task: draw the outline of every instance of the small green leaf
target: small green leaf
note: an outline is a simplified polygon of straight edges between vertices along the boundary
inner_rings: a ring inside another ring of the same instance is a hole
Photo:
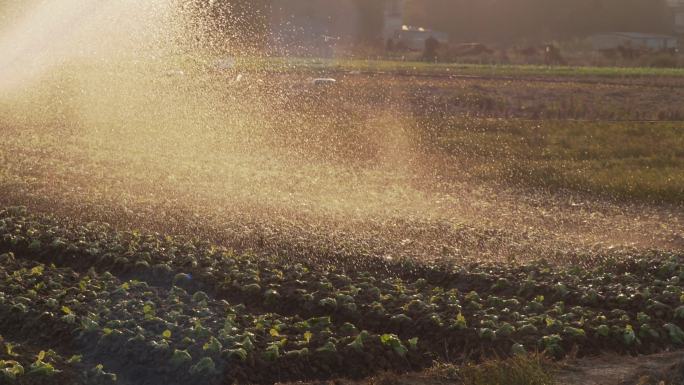
[[[511,348],[511,353],[514,355],[525,355],[527,354],[526,350],[524,346],[518,343],[514,343]]]
[[[463,314],[459,312],[459,313],[456,317],[456,322],[455,324],[457,328],[462,329],[466,328],[467,327],[467,323],[466,319]]]
[[[610,329],[607,325],[603,324],[601,325],[599,325],[596,330],[598,335],[604,337],[608,337],[610,334]]]
[[[637,339],[634,331],[632,326],[628,324],[625,328],[623,335],[623,339],[625,343],[625,345],[629,346],[635,343]]]
[[[82,360],[82,355],[72,355],[67,361],[68,364],[80,363]]]
[[[232,358],[236,358],[240,360],[240,361],[244,361],[247,359],[248,355],[247,351],[245,349],[239,348],[237,349],[231,349],[227,351],[229,357]]]
[[[180,350],[176,349],[173,354],[170,360],[171,364],[176,367],[179,366],[192,362],[192,358],[190,354],[185,350]]]
[[[198,361],[195,365],[191,367],[189,371],[191,375],[195,375],[208,376],[214,375],[217,371],[216,372],[216,367],[214,361],[209,357],[204,357]]]
[[[214,336],[210,337],[209,341],[203,345],[203,350],[214,353],[220,353],[220,352],[222,348],[222,345]]]
[[[673,343],[679,345],[684,344],[684,332],[677,326],[671,323],[666,324],[662,326],[667,330],[670,337]]]
[[[408,340],[409,346],[412,349],[416,349],[418,344],[418,337],[415,337]]]
[[[30,368],[29,373],[37,375],[41,375],[50,376],[58,372],[51,364],[47,363],[38,360],[32,364],[31,364]]]
[[[7,355],[11,356],[12,357],[17,357],[20,355],[13,351],[14,348],[14,344],[10,343],[5,343],[5,346]]]
[[[279,348],[278,344],[273,343],[275,344],[271,344],[265,349],[264,354],[264,358],[268,361],[275,361],[280,355]]]
[[[5,376],[12,380],[16,379],[16,377],[24,374],[24,370],[23,366],[16,361],[10,360],[0,360],[0,374]]]
[[[328,341],[321,347],[317,349],[316,348],[316,352],[332,353],[336,353],[337,351],[335,344],[331,341]]]
[[[43,265],[39,265],[34,267],[30,270],[30,274],[33,276],[40,276],[43,274],[44,270],[44,266]]]

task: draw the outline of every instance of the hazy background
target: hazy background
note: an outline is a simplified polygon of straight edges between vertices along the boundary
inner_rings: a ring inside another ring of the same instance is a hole
[[[602,32],[626,31],[673,34],[674,16],[670,0],[404,0],[402,8],[404,12],[403,20],[405,24],[437,30],[448,34],[451,42],[479,42],[495,45],[533,44],[580,39]],[[183,17],[195,20],[186,22],[187,30],[177,36],[205,47],[225,46],[228,41],[243,48],[262,50],[271,42],[275,14],[280,11],[290,16],[297,15],[299,24],[318,23],[324,20],[356,29],[354,35],[359,44],[383,46],[384,13],[389,0],[169,0],[164,3],[175,4],[174,9],[181,10]],[[15,23],[34,4],[61,3],[44,0],[0,0],[0,32]],[[106,9],[105,2],[94,0],[92,6],[101,9]],[[118,9],[110,5],[110,10]]]
[[[405,5],[405,23],[412,25],[417,25],[447,32],[453,41],[476,41],[508,43],[554,39],[564,39],[581,38],[599,32],[622,31],[634,31],[670,33],[673,15],[666,0],[406,0]],[[274,8],[285,4],[296,12],[297,2],[303,11],[313,4],[329,2],[331,9],[345,3],[362,10],[362,16],[359,21],[359,39],[368,42],[380,42],[383,25],[383,11],[387,0],[318,0],[304,1],[264,0],[191,0],[197,7],[214,16],[225,32],[231,34],[231,28],[250,29],[253,33],[241,37],[255,44],[266,40],[259,35],[266,33],[269,15]],[[336,13],[331,11],[330,17],[334,17]]]

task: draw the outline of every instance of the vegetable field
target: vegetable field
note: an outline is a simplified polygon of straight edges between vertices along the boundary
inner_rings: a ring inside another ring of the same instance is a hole
[[[475,377],[493,368],[529,363],[547,379],[542,363],[573,357],[588,359],[607,353],[635,357],[684,349],[684,142],[681,74],[677,73],[605,70],[588,73],[530,67],[504,68],[504,73],[485,74],[488,67],[473,67],[456,77],[457,67],[407,67],[316,64],[285,70],[277,63],[236,63],[237,68],[219,70],[207,64],[155,61],[151,63],[66,63],[29,88],[0,98],[0,370],[1,384],[272,384],[281,382],[363,380],[376,375],[399,376],[457,367]],[[311,79],[335,75],[337,81],[321,87]]]
[[[578,63],[676,65],[678,52],[646,52],[630,46],[589,55],[578,41],[567,62],[555,44],[541,40],[495,52],[479,42],[432,50],[430,38],[422,57],[473,63],[414,62],[420,53],[399,53],[406,37],[432,33],[426,29],[398,28],[384,50],[372,42],[401,24],[403,2],[360,1],[278,4],[268,1],[188,0],[26,0],[0,2],[0,385],[633,385],[671,385],[684,379],[684,68],[573,67]],[[418,20],[446,3],[407,4]],[[286,57],[303,51],[331,59]]]
[[[364,272],[306,263],[284,264],[276,258],[237,255],[211,243],[191,238],[176,238],[155,233],[118,231],[103,223],[66,223],[45,215],[35,215],[20,206],[0,211],[1,306],[3,339],[2,372],[5,380],[17,379],[42,383],[172,383],[269,383],[286,380],[324,379],[339,376],[361,377],[382,370],[404,371],[428,368],[434,360],[454,360],[541,351],[557,359],[572,351],[580,355],[611,351],[621,353],[652,353],[684,346],[684,269],[682,255],[655,252],[606,260],[590,270],[554,267],[542,261],[507,268],[481,262],[459,267],[410,265],[374,260]]]

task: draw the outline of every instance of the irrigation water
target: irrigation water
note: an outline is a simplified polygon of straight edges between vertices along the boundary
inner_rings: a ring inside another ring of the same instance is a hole
[[[222,61],[246,61],[242,51],[227,38],[225,48],[205,47],[188,37],[198,25],[187,16],[193,10],[186,4],[161,0],[143,1],[46,0],[5,2],[0,30],[0,122],[4,187],[3,201],[82,220],[103,220],[123,228],[147,228],[173,234],[200,234],[237,249],[299,257],[376,256],[385,258],[456,259],[521,259],[549,257],[561,260],[590,251],[629,248],[673,247],[681,240],[681,222],[667,210],[640,204],[614,203],[571,195],[519,189],[457,177],[469,171],[438,157],[424,155],[418,135],[429,128],[412,113],[408,101],[397,96],[391,86],[343,76],[333,87],[314,87],[308,75],[216,65]],[[433,170],[450,166],[455,177],[445,181]],[[203,34],[212,26],[202,25]]]

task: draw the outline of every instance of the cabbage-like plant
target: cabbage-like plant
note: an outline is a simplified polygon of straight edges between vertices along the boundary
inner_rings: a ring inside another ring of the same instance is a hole
[[[680,345],[684,344],[684,333],[681,328],[678,327],[678,326],[671,323],[666,323],[663,327],[668,333],[672,342],[676,345]]]
[[[204,357],[189,369],[189,373],[192,375],[197,375],[207,377],[214,375],[218,373],[216,366],[213,360],[209,357]]]
[[[13,360],[0,360],[0,373],[5,379],[13,380],[20,376],[24,375],[24,369],[22,365],[18,362]]]
[[[357,351],[362,351],[364,347],[364,342],[368,337],[369,336],[368,332],[364,330],[350,343],[347,345],[351,348]]]
[[[516,330],[514,326],[508,323],[504,322],[499,327],[496,331],[496,335],[498,336],[505,337],[503,338],[508,337],[512,335]]]
[[[610,334],[610,329],[607,325],[603,324],[600,324],[596,329],[597,334],[602,337],[608,337]]]
[[[459,312],[456,317],[454,321],[452,323],[452,328],[456,329],[457,330],[462,330],[466,328],[467,326],[467,322],[465,316],[461,313]]]
[[[229,358],[236,359],[242,361],[246,361],[248,356],[248,352],[243,348],[238,348],[234,349],[230,349],[225,351],[225,353],[228,357]]]
[[[215,337],[211,336],[208,342],[206,342],[203,346],[203,350],[209,352],[209,353],[218,354],[220,353],[222,348],[222,344]]]
[[[384,334],[380,336],[380,342],[384,345],[392,348],[397,354],[401,356],[405,356],[408,350],[403,344],[399,338],[394,334]]]
[[[522,344],[518,343],[514,343],[511,348],[511,354],[515,355],[519,355],[523,356],[527,354],[527,352],[525,348]]]
[[[316,348],[316,352],[323,353],[336,353],[337,351],[334,341],[328,340],[325,344],[317,349]]]
[[[41,351],[38,356],[37,360],[30,365],[29,370],[30,374],[46,376],[51,376],[60,371],[56,370],[52,364],[43,361],[45,355],[45,351]]]
[[[632,326],[628,324],[625,328],[623,332],[623,341],[625,345],[630,346],[638,342],[636,335]]]
[[[90,382],[101,384],[108,384],[117,382],[117,378],[116,374],[107,372],[104,370],[104,366],[102,364],[98,364],[93,368],[86,373],[86,378],[94,380]]]
[[[684,319],[684,305],[677,307],[674,312],[674,315],[676,319]]]
[[[184,365],[191,362],[192,358],[190,354],[185,350],[180,350],[176,349],[173,354],[170,360],[171,364],[176,367]]]
[[[560,344],[562,342],[562,338],[556,334],[551,334],[553,335],[543,336],[541,340],[541,344],[544,348],[545,351],[555,357],[559,357],[563,354],[563,350]]]
[[[269,344],[264,351],[263,356],[265,360],[269,361],[273,361],[277,360],[280,355],[280,348],[279,344],[274,342]]]
[[[567,326],[563,328],[563,334],[574,338],[582,338],[586,337],[586,333],[584,329],[572,327],[571,326]]]

